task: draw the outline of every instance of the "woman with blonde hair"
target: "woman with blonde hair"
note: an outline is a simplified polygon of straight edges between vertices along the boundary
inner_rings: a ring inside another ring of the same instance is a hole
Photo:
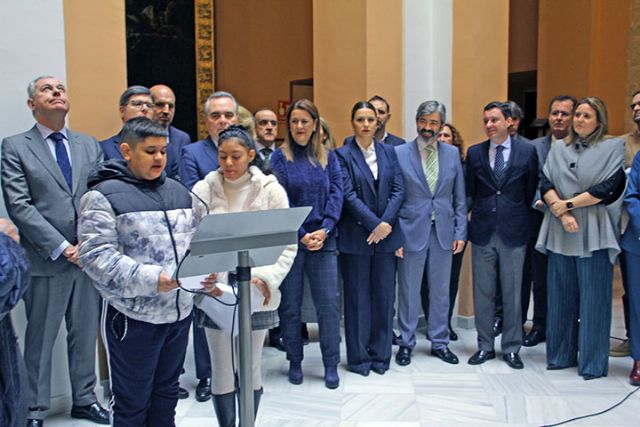
[[[303,280],[305,273],[309,279],[312,297],[317,312],[320,345],[325,372],[324,378],[326,387],[332,389],[337,388],[339,384],[337,368],[340,358],[340,313],[338,301],[338,285],[335,228],[341,213],[343,198],[342,178],[339,163],[335,153],[325,148],[320,139],[320,116],[314,104],[310,100],[303,99],[293,103],[289,108],[286,119],[287,133],[282,147],[272,155],[271,166],[274,173],[287,192],[290,206],[311,206],[312,210],[298,231],[298,253],[291,270],[281,285],[282,299],[280,309],[281,327],[288,359],[290,363],[288,377],[291,384],[300,384],[304,381],[301,365],[303,358],[303,346],[300,326]]]
[[[586,380],[607,376],[608,370],[609,335],[610,330],[613,265],[620,250],[618,242],[621,211],[625,182],[624,164],[625,150],[623,139],[606,137],[608,123],[606,105],[598,97],[587,97],[577,103],[574,109],[572,138],[569,143],[553,143],[543,169],[541,191],[547,206],[535,249],[548,254],[548,282],[547,347],[547,369],[552,370],[578,366],[578,373]]]

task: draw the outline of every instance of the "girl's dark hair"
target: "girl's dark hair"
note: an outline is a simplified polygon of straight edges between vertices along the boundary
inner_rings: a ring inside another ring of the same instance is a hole
[[[369,109],[373,111],[375,116],[376,112],[375,108],[370,102],[366,101],[359,101],[357,102],[356,102],[352,109],[351,114],[351,120],[353,120],[358,109]]]
[[[256,166],[260,167],[262,162],[259,155],[257,155],[257,151],[253,140],[246,129],[239,125],[231,125],[220,133],[218,139],[218,148],[227,140],[235,140],[241,143],[247,151],[253,150],[256,154],[254,158],[250,163],[249,166]]]
[[[244,145],[247,150],[255,150],[255,145],[251,137],[245,128],[241,126],[237,125],[231,125],[220,133],[218,139],[218,146],[222,145],[224,141],[231,139],[236,139],[240,141]]]

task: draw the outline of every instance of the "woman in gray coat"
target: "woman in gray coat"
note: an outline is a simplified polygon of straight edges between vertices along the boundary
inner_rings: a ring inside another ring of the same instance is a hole
[[[621,139],[607,137],[607,113],[605,104],[597,97],[588,97],[577,103],[574,112],[572,139],[552,146],[545,164],[541,190],[548,205],[535,249],[548,254],[547,369],[552,370],[578,366],[578,373],[586,380],[607,376],[613,269],[615,259],[620,250],[618,245],[620,214],[625,181],[624,166],[625,147]]]

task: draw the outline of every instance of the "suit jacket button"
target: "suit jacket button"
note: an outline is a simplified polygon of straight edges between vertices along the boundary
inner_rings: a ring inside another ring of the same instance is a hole
[[[496,208],[492,208],[492,212],[496,212]]]
[[[501,195],[501,191],[499,189],[496,193],[497,195]]]

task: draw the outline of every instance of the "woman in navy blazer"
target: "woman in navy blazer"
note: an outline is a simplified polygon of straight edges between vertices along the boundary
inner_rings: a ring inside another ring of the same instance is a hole
[[[339,222],[338,247],[344,285],[345,330],[348,370],[366,376],[372,370],[381,375],[388,371],[391,355],[393,306],[395,286],[396,258],[394,253],[404,242],[397,223],[398,211],[404,199],[404,187],[394,148],[373,140],[377,122],[375,108],[368,102],[361,101],[355,104],[351,113],[351,124],[355,135],[346,139],[344,146],[337,150],[342,169],[344,193],[344,208]]]
[[[628,181],[627,193],[624,202],[629,218],[629,222],[621,241],[621,246],[624,251],[628,277],[628,288],[630,315],[630,331],[631,353],[634,363],[630,376],[630,383],[635,386],[640,386],[640,156],[636,155],[633,161]]]

